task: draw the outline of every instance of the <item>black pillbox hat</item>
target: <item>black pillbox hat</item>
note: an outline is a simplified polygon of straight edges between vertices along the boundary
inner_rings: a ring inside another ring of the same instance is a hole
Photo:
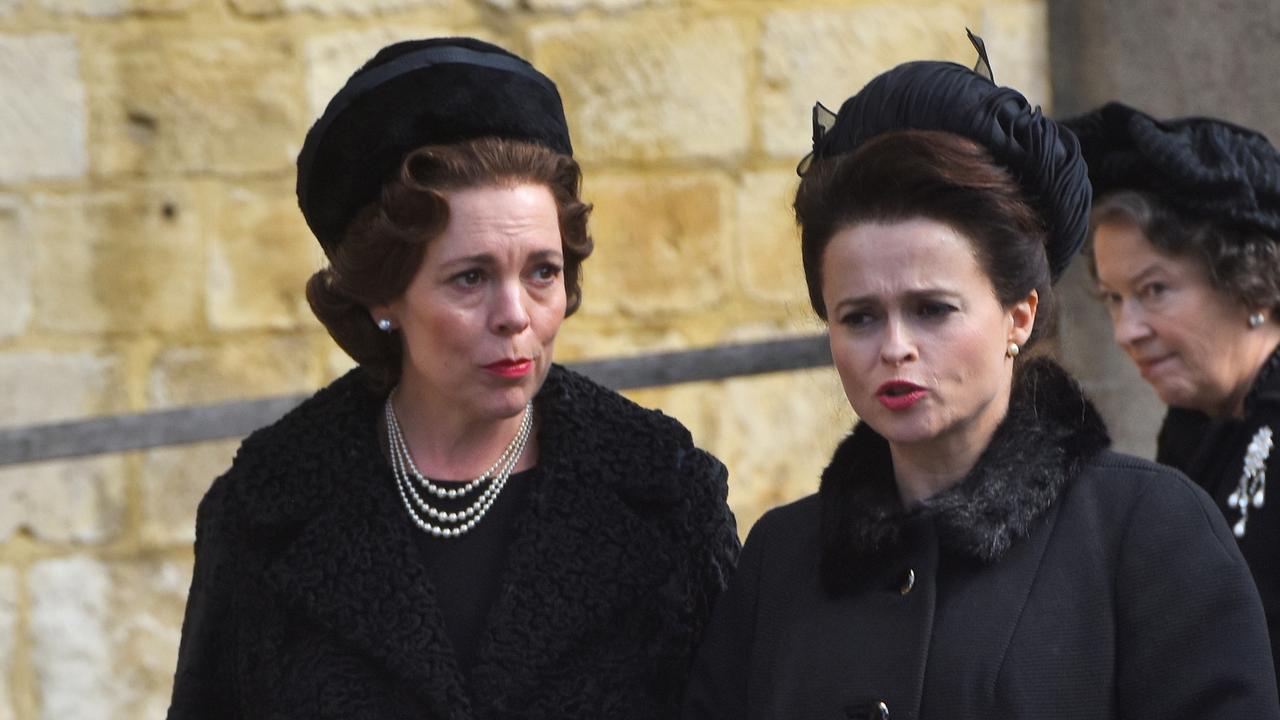
[[[361,207],[377,198],[385,181],[395,173],[406,154],[423,145],[444,144],[489,136],[534,142],[560,154],[573,155],[560,95],[554,83],[525,60],[497,46],[470,38],[436,38],[401,42],[385,47],[351,76],[307,134],[297,161],[297,198],[305,220],[327,253],[340,243],[346,227]]]
[[[1202,220],[1256,229],[1274,238],[1280,238],[1280,154],[1263,134],[1215,118],[1195,117],[1162,121],[1127,105],[1111,102],[1091,112],[1065,121],[1080,139],[1095,191],[1100,195],[1122,189],[1149,192],[1177,210]]]

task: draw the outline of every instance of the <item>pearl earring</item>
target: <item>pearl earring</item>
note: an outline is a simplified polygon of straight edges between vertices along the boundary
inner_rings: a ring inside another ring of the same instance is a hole
[[[1266,318],[1262,312],[1258,311],[1249,315],[1248,320],[1248,324],[1250,328],[1256,328],[1260,326],[1264,323]]]
[[[1017,357],[1020,351],[1019,345],[1015,342],[1010,342],[1006,350],[1006,356],[1011,359]]]
[[[376,321],[377,328],[383,332],[390,332],[392,329],[392,321],[388,318],[381,318]]]

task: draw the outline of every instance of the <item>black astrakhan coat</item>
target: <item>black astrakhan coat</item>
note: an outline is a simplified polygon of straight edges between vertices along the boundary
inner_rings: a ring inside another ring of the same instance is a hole
[[[864,424],[839,446],[816,495],[769,512],[753,527],[728,591],[718,602],[690,682],[684,717],[732,720],[873,718],[951,720],[999,718],[1169,720],[1216,718],[1274,720],[1280,713],[1261,607],[1252,581],[1228,528],[1208,497],[1180,474],[1152,463],[1113,453],[1100,418],[1065,372],[1046,360],[1035,360],[1019,376],[1008,413],[974,468],[962,481],[911,512],[900,508],[887,442]]]
[[[1250,508],[1242,537],[1238,538],[1240,549],[1252,571],[1262,599],[1271,634],[1273,659],[1280,665],[1280,489],[1280,410],[1280,348],[1276,348],[1261,369],[1245,401],[1243,418],[1212,421],[1205,413],[1170,407],[1159,436],[1157,461],[1180,469],[1212,496],[1230,524],[1234,526],[1242,519],[1239,509],[1228,505],[1228,498],[1238,486],[1244,467],[1246,450],[1262,428],[1270,428],[1275,446],[1265,463],[1266,476],[1272,486],[1262,508]]]
[[[716,459],[695,447],[682,425],[556,365],[536,398],[541,479],[518,523],[499,590],[468,682],[456,664],[429,575],[411,534],[417,532],[401,504],[376,431],[385,396],[371,394],[359,369],[338,380],[272,426],[245,440],[230,471],[216,481],[198,510],[195,572],[183,629],[170,718],[332,718],[355,719],[660,718],[676,715],[695,645],[738,555],[738,540],[726,501],[726,471]]]

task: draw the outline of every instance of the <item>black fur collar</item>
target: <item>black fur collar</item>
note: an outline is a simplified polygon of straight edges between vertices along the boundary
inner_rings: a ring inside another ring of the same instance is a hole
[[[888,443],[866,424],[860,422],[838,448],[823,474],[819,493],[821,512],[822,572],[825,586],[834,593],[846,592],[874,565],[877,557],[894,549],[905,522],[923,513],[933,517],[945,551],[986,563],[998,562],[1014,541],[1027,535],[1033,523],[1054,503],[1065,484],[1078,474],[1084,461],[1111,444],[1103,421],[1074,380],[1049,359],[1033,359],[1017,373],[1008,413],[972,470],[959,483],[910,511],[904,510],[898,497]]]

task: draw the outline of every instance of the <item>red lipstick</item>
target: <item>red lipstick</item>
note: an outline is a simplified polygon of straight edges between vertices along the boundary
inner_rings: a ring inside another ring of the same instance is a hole
[[[892,411],[902,411],[910,408],[926,396],[927,391],[922,387],[906,381],[898,380],[891,380],[881,385],[876,391],[876,397],[886,408]]]
[[[516,379],[524,377],[532,371],[533,367],[533,360],[525,358],[520,358],[512,360],[501,360],[484,366],[485,370],[495,375],[503,378]]]

